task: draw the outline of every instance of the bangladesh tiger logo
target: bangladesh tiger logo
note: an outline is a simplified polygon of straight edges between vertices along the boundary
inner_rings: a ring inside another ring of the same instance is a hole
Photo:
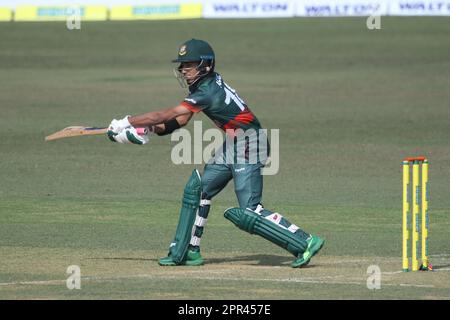
[[[182,56],[186,54],[186,45],[184,45],[180,48],[179,53],[179,55]]]

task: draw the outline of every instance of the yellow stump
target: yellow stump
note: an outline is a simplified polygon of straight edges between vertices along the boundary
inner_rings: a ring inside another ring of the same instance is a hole
[[[402,259],[403,271],[405,272],[409,271],[408,251],[409,231],[408,225],[409,203],[409,198],[408,194],[409,184],[409,161],[403,161],[403,207],[402,230]]]
[[[412,192],[412,252],[412,271],[418,271],[419,269],[418,255],[419,243],[419,203],[420,199],[419,195],[420,191],[419,180],[419,161],[415,160],[413,163],[413,174],[412,181],[413,179]]]
[[[422,167],[422,218],[421,222],[422,226],[422,242],[421,246],[422,258],[422,269],[428,269],[428,230],[429,226],[428,205],[428,161],[424,160]]]

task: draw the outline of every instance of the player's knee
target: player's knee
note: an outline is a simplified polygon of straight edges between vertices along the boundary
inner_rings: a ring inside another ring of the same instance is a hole
[[[210,181],[204,180],[202,180],[202,187],[201,198],[204,199],[211,200],[217,193],[214,189],[212,183],[211,185]]]
[[[252,211],[256,211],[258,207],[260,205],[259,201],[256,200],[251,198],[239,199],[239,207],[243,209],[249,209]]]
[[[211,198],[207,193],[203,192],[201,194],[200,207],[210,206],[211,204]]]
[[[203,184],[202,182],[202,186],[201,199],[206,199],[211,200],[212,198],[212,194],[210,190],[209,189],[207,184]]]
[[[260,212],[265,209],[264,208],[261,203],[256,203],[253,201],[247,201],[245,205],[240,205],[240,208],[243,209],[248,209],[257,213],[261,213]]]
[[[256,205],[254,205],[248,202],[247,205],[243,206],[243,207],[241,206],[242,209],[249,209],[253,211],[255,211],[256,207]]]

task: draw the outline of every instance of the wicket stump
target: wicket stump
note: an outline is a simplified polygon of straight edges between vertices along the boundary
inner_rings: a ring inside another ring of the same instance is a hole
[[[403,205],[402,228],[402,235],[403,239],[402,248],[402,265],[404,273],[409,271],[408,243],[410,236],[409,230],[411,225],[412,238],[411,253],[412,260],[411,263],[412,266],[411,271],[426,270],[432,270],[432,266],[429,262],[428,255],[428,233],[429,227],[428,204],[429,200],[428,179],[428,160],[422,156],[420,157],[408,157],[403,160]],[[422,263],[419,268],[419,246],[421,246],[421,257]],[[412,185],[410,188],[410,166],[412,163]],[[419,245],[419,233],[421,227],[421,242]]]

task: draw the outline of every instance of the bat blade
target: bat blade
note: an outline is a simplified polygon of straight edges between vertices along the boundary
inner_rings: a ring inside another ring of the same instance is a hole
[[[76,126],[71,126],[63,129],[45,137],[45,141],[50,141],[58,139],[88,135],[97,135],[106,134],[107,130],[107,128],[92,127]]]
[[[88,135],[102,135],[107,133],[108,128],[104,127],[93,127],[75,126],[71,126],[63,129],[45,137],[45,141],[49,141],[54,140],[71,137],[83,136]],[[136,132],[140,135],[146,135],[149,131],[147,127],[137,127]]]

